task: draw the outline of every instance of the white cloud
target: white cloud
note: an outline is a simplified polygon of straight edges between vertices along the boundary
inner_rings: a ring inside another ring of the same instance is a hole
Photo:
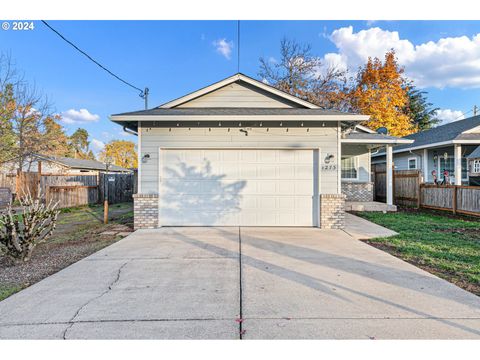
[[[118,133],[119,136],[125,137],[132,136],[132,134],[124,131],[122,130],[121,129]]]
[[[234,46],[232,41],[228,41],[224,38],[213,41],[213,45],[216,49],[216,51],[227,59],[230,60],[231,58],[231,54],[233,47]]]
[[[443,125],[451,122],[460,120],[465,118],[465,117],[462,111],[457,110],[445,109],[437,110],[436,117],[441,121],[439,125]]]
[[[66,111],[61,113],[62,121],[67,124],[82,123],[94,122],[99,121],[100,117],[99,115],[90,113],[87,109],[82,109],[78,110],[72,109],[70,109]]]
[[[100,140],[93,138],[90,143],[91,147],[94,152],[99,152],[103,150],[105,146],[105,143]]]
[[[338,53],[329,53],[324,56],[324,63],[329,64],[333,62],[343,67],[347,66],[351,70],[355,70],[366,62],[369,57],[377,57],[382,59],[388,50],[395,49],[400,65],[405,66],[406,74],[409,78],[413,79],[419,87],[458,87],[463,88],[480,87],[480,33],[470,38],[466,36],[451,38],[443,38],[435,42],[431,41],[416,46],[409,39],[402,39],[397,31],[390,31],[375,27],[353,33],[353,26],[335,29],[329,37],[338,49]]]

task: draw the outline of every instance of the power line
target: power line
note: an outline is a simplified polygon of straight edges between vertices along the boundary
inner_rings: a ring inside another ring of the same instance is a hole
[[[237,23],[237,40],[238,44],[237,49],[237,73],[241,72],[240,71],[240,20],[238,20]]]
[[[109,74],[128,86],[140,92],[139,96],[145,99],[148,94],[148,88],[143,90],[135,86],[118,76],[94,59],[84,51],[82,50],[51,26],[45,21],[41,19],[41,22],[56,34],[62,39],[98,66]]]

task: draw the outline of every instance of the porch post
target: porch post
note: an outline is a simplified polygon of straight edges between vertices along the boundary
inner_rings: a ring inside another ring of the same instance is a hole
[[[461,185],[462,183],[462,176],[461,157],[462,149],[460,144],[455,144],[454,147],[454,161],[455,171],[454,169],[455,177],[455,185]]]
[[[386,145],[386,201],[387,205],[393,205],[393,163],[392,165],[393,156],[392,145]]]
[[[423,182],[426,183],[428,182],[429,173],[428,164],[428,149],[424,149],[423,152],[423,167],[422,165],[423,171]]]

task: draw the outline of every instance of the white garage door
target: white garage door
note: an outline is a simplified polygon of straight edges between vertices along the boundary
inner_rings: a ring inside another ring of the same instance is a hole
[[[315,190],[314,171],[314,154],[313,150],[207,149],[209,150],[160,149],[160,191],[159,204],[160,216],[159,221],[161,226],[238,226],[315,226],[314,215],[317,209],[313,207]]]

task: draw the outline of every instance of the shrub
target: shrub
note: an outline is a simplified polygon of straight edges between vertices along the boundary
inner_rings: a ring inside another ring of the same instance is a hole
[[[40,199],[33,199],[31,195],[27,193],[20,201],[22,212],[18,215],[10,203],[0,217],[0,252],[15,262],[27,262],[31,257],[33,252],[37,245],[47,240],[54,231],[59,211],[56,203],[43,204]]]

